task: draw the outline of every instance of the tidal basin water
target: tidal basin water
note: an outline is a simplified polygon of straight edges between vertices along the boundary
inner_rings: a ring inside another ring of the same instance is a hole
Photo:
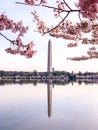
[[[41,83],[37,83],[35,86],[32,82],[27,84],[10,84],[0,85],[0,130],[98,130],[98,84],[87,84],[87,85],[83,83],[80,85],[78,83],[74,83],[73,86],[71,83],[64,85],[56,85]]]

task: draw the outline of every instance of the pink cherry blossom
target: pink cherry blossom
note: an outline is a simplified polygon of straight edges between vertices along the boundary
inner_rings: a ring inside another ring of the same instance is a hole
[[[25,0],[24,2],[31,6],[33,5],[34,7],[35,3],[35,0]]]
[[[47,3],[46,0],[41,0],[40,3],[40,5],[42,5]]]
[[[77,6],[78,6],[81,11],[83,17],[91,19],[95,19],[97,17],[98,9],[98,0],[79,0],[79,2]]]
[[[16,40],[16,44],[17,44],[19,50],[22,46],[23,44],[23,43],[21,39],[21,38],[18,37]]]
[[[11,53],[12,49],[10,48],[8,48],[4,50],[8,53]]]

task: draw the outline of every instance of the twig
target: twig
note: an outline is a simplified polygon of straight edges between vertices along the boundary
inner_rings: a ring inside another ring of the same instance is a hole
[[[82,21],[80,15],[81,10],[80,12],[79,10],[79,17],[81,23]]]
[[[63,21],[60,21],[58,25],[57,25],[53,28],[43,34],[44,35],[51,32],[55,29],[66,19],[70,12],[68,12],[66,16],[61,20]]]
[[[0,35],[6,39],[7,40],[14,45],[16,44],[17,46],[17,42],[15,40],[11,40],[5,36],[1,33],[0,34]],[[28,46],[26,45],[22,45],[23,48]]]
[[[13,41],[9,39],[1,33],[0,34],[0,35],[4,37],[5,39],[14,44],[15,44],[14,41]]]
[[[57,10],[61,10],[63,12],[69,12],[69,10],[65,10],[54,7],[46,5],[41,5],[44,7]]]
[[[66,6],[71,10],[72,10],[70,6],[67,4],[65,0],[63,0]]]
[[[27,5],[31,6],[31,5],[26,3],[20,2],[14,2],[17,4]],[[34,4],[36,5],[32,5],[35,6],[40,6],[40,4]]]
[[[17,4],[29,5],[29,4],[24,3],[20,2],[14,2]]]
[[[72,10],[74,9],[68,10],[60,9],[55,7],[44,5],[41,6],[52,9],[61,10],[63,12],[80,12],[80,10]]]

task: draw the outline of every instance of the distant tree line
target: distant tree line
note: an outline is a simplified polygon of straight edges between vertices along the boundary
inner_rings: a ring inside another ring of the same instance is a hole
[[[0,77],[5,76],[5,77],[8,76],[12,76],[13,77],[18,76],[22,77],[23,76],[30,77],[31,76],[35,76],[33,77],[39,76],[44,77],[42,76],[48,77],[50,75],[56,77],[54,76],[59,76],[57,77],[62,76],[63,77],[64,76],[68,76],[70,80],[73,79],[71,80],[75,79],[76,75],[81,76],[86,76],[90,75],[88,76],[93,75],[98,75],[98,72],[86,72],[82,73],[80,70],[78,73],[74,73],[72,70],[72,72],[60,71],[46,72],[38,72],[37,70],[31,71],[33,72],[19,71],[6,71],[0,70]]]

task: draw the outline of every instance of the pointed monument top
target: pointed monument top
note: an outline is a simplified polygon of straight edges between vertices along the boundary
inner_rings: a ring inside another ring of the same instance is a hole
[[[50,38],[49,41],[51,43],[52,43]]]

